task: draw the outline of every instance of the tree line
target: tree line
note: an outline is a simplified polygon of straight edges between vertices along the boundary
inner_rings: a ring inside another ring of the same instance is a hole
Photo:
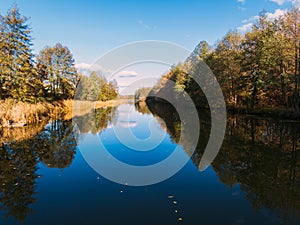
[[[214,50],[202,56],[204,60],[212,70],[221,84],[227,103],[236,106],[240,105],[252,108],[257,107],[283,107],[294,108],[295,112],[299,113],[299,93],[300,71],[300,62],[299,58],[300,48],[300,14],[298,6],[295,5],[287,12],[282,16],[276,19],[271,20],[266,12],[262,12],[256,22],[249,31],[242,35],[236,32],[229,32],[218,44]]]
[[[33,44],[31,35],[32,30],[28,24],[28,18],[21,15],[16,5],[9,9],[6,15],[0,17],[0,100],[10,98],[25,102],[51,101],[58,100],[69,99],[73,98],[82,79],[84,83],[87,80],[93,81],[93,79],[83,75],[79,74],[75,66],[75,60],[69,48],[59,43],[52,47],[48,46],[41,50],[39,54],[35,56],[32,49]],[[117,96],[116,84],[110,83],[105,80],[100,89],[98,87],[99,95],[94,100],[108,100]]]
[[[146,99],[150,92],[152,88],[148,87],[142,87],[135,91],[134,98],[136,103],[137,102],[142,101],[146,100]]]
[[[186,91],[194,98],[199,98],[199,87],[193,84],[193,79],[190,79],[189,74],[194,73],[200,61],[205,62],[210,68],[216,77],[222,89],[227,105],[234,108],[279,108],[290,109],[299,114],[300,65],[300,14],[298,5],[295,5],[280,17],[275,19],[271,19],[266,12],[261,12],[257,20],[253,25],[250,30],[243,34],[236,31],[229,31],[215,46],[211,46],[205,41],[201,41],[184,63],[176,65],[169,73],[163,76],[156,87],[165,87],[164,83],[166,79],[170,79],[176,82],[176,92]],[[197,71],[200,77],[201,71]]]
[[[116,80],[115,80],[108,82],[104,75],[98,74],[97,72],[93,71],[88,78],[88,76],[81,76],[81,78],[77,88],[77,92],[75,98],[77,100],[98,101],[105,101],[113,99],[117,97],[118,95],[117,89],[118,91],[118,89]]]

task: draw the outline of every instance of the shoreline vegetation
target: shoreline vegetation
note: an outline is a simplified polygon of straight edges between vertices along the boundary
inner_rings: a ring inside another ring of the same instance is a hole
[[[53,46],[47,46],[40,51],[37,55],[33,55],[33,46],[31,34],[32,30],[28,22],[29,19],[21,14],[16,4],[9,9],[5,15],[0,15],[0,129],[5,128],[22,127],[31,124],[44,122],[50,119],[54,119],[61,118],[70,119],[74,116],[84,114],[89,112],[93,109],[119,104],[118,95],[118,88],[115,80],[108,81],[103,73],[99,71],[89,71],[91,74],[81,74],[75,66],[75,60],[72,53],[68,47],[58,43]]]
[[[11,99],[0,101],[0,128],[15,128],[22,127],[33,124],[44,122],[48,120],[55,119],[64,119],[68,120],[77,117],[82,116],[89,113],[94,109],[109,107],[114,107],[120,104],[127,103],[130,99],[117,99],[105,101],[87,101],[69,100],[65,100],[50,102],[31,103],[21,102],[17,102]]]
[[[227,113],[234,115],[234,114],[241,115],[255,116],[265,118],[277,119],[288,120],[300,121],[300,115],[295,115],[294,111],[292,109],[278,108],[257,108],[253,109],[244,107],[226,106],[226,109]],[[143,105],[156,104],[156,103],[163,104],[169,104],[168,102],[152,97],[149,97],[145,98],[139,99],[135,101],[135,104],[139,105],[139,104]],[[203,109],[204,110],[211,110],[207,107],[195,106],[199,110]]]
[[[161,101],[154,96],[160,96],[165,99],[172,98],[172,101],[184,102],[185,96],[189,96],[193,101],[197,108],[209,109],[206,97],[200,88],[211,91],[210,95],[215,96],[213,85],[217,83],[206,75],[207,73],[215,76],[222,90],[228,113],[235,113],[277,118],[299,120],[300,116],[300,16],[299,3],[296,3],[280,17],[272,18],[266,11],[262,11],[250,28],[244,33],[236,31],[230,31],[219,41],[211,46],[205,41],[201,41],[187,59],[182,63],[175,65],[165,74],[160,79],[146,98],[151,102]],[[145,90],[141,89],[136,92],[137,100]],[[201,79],[201,88],[193,78],[197,77]],[[216,108],[221,97],[216,96],[215,102]]]
[[[198,108],[207,108],[206,98],[197,84],[191,79],[191,75],[199,76],[209,68],[217,79],[222,89],[227,108],[227,112],[280,118],[285,119],[300,119],[300,32],[299,6],[295,5],[281,17],[271,19],[266,12],[262,12],[251,28],[243,34],[236,31],[231,31],[212,47],[205,41],[201,41],[185,62],[172,67],[168,73],[163,75],[156,85],[152,88],[143,88],[137,91],[134,97],[135,101],[146,100],[152,96],[171,96],[175,98],[186,93],[192,98]],[[75,67],[75,61],[71,52],[68,47],[58,43],[52,47],[47,46],[34,56],[32,49],[32,31],[28,23],[28,18],[21,15],[15,4],[5,15],[0,17],[0,127],[21,127],[27,124],[37,123],[44,119],[65,117],[71,119],[73,114],[79,114],[96,107],[109,107],[120,102],[121,96],[118,96],[118,89],[116,80],[108,81],[101,72],[91,71],[89,75],[80,74]],[[79,109],[72,110],[74,102],[81,102]],[[176,84],[170,91],[169,81]],[[212,82],[203,78],[207,85]],[[93,107],[91,102],[97,102]],[[204,68],[203,63],[209,67]]]

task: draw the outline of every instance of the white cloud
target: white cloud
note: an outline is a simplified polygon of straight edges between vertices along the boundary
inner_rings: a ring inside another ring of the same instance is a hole
[[[256,21],[259,17],[260,16],[253,16],[253,17],[246,19],[242,21],[243,24],[250,23],[252,23]]]
[[[93,71],[95,71],[99,73],[104,74],[107,76],[112,72],[108,70],[105,70],[104,68],[97,64],[80,63],[76,63],[78,64],[75,64],[75,68],[81,73],[87,76]]]
[[[136,76],[139,74],[135,71],[125,70],[123,70],[119,72],[115,75],[122,76]]]
[[[107,74],[108,74],[112,71],[108,71],[110,70],[104,68],[98,64],[94,64],[92,65],[91,65],[89,69],[92,71],[96,71],[101,72]]]
[[[243,25],[237,28],[237,30],[241,32],[245,32],[251,29],[251,28],[255,22],[256,21],[260,18],[259,17],[258,15],[251,17],[242,21]],[[287,11],[287,10],[276,9],[274,13],[271,13],[267,12],[266,15],[269,20],[273,20],[278,18],[284,15]]]
[[[86,63],[79,63],[74,66],[78,69],[90,69],[91,65]]]
[[[142,20],[138,19],[140,20],[137,20],[137,23],[143,27],[148,30],[156,30],[157,28],[157,26],[153,25],[155,26],[151,26],[147,24]]]
[[[279,5],[283,5],[283,4],[288,2],[292,2],[294,0],[268,0],[275,3]]]
[[[117,125],[118,125],[124,128],[133,128],[137,126],[137,122],[135,121],[118,121]],[[128,114],[127,115],[128,117]]]
[[[247,1],[245,0],[236,0],[241,3],[245,3]]]
[[[249,30],[250,30],[253,25],[253,23],[249,23],[242,25],[242,26],[237,28],[238,31],[241,32],[245,32]]]
[[[273,20],[278,18],[282,16],[286,13],[287,13],[287,10],[276,9],[274,13],[266,13],[268,19]]]

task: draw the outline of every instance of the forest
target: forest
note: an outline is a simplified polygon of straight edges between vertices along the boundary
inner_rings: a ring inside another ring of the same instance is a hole
[[[75,60],[72,53],[67,46],[57,43],[54,47],[47,46],[40,51],[38,55],[33,55],[32,30],[28,23],[28,18],[21,15],[18,7],[15,5],[9,9],[6,15],[0,17],[0,100],[12,99],[16,101],[34,103],[45,101],[49,102],[68,99],[73,99],[78,86],[86,92],[79,100],[91,100],[88,96],[96,90],[93,86],[91,89],[91,82],[99,84],[98,89],[98,95],[93,97],[93,100],[107,101],[114,98],[118,95],[116,85],[107,81],[105,77],[93,72],[91,76],[85,76],[79,73],[75,67]]]
[[[216,45],[210,46],[205,40],[199,43],[186,61],[175,66],[166,74],[160,80],[156,86],[156,91],[164,89],[164,80],[170,80],[176,82],[175,93],[187,92],[199,107],[205,101],[201,100],[204,96],[189,76],[192,73],[202,73],[196,69],[200,61],[206,63],[216,77],[222,89],[228,110],[236,109],[247,112],[256,109],[264,109],[271,111],[280,110],[285,115],[300,115],[299,105],[300,73],[300,51],[299,6],[296,4],[282,16],[274,19],[269,17],[267,12],[262,11],[253,26],[245,33],[230,30]],[[107,101],[115,98],[119,95],[116,81],[108,82],[104,76],[95,72],[88,76],[80,74],[75,67],[75,60],[69,48],[59,43],[51,47],[47,46],[36,55],[33,54],[32,29],[28,24],[28,18],[20,14],[18,7],[16,5],[9,9],[6,15],[0,17],[0,100],[12,99],[16,101],[33,103],[42,102],[50,102],[74,98],[77,90],[76,100],[82,100]]]
[[[161,92],[167,92],[169,80],[175,82],[174,93],[179,94],[185,92],[192,98],[197,106],[201,107],[205,106],[205,96],[199,92],[199,87],[191,77],[191,74],[201,76],[199,64],[204,62],[212,71],[219,83],[222,89],[228,110],[244,112],[259,112],[259,110],[264,114],[276,112],[278,116],[289,117],[299,117],[300,61],[300,17],[299,6],[296,4],[282,16],[278,18],[270,18],[267,12],[262,11],[253,26],[245,34],[235,31],[230,31],[217,43],[212,47],[205,41],[201,41],[184,63],[181,63],[173,67],[165,76],[164,74],[152,91],[152,95]]]

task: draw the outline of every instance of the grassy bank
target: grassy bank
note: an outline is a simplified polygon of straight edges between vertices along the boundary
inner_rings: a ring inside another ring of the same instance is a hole
[[[112,107],[118,105],[126,100],[115,100],[104,102],[96,102],[80,101],[68,100],[49,102],[42,102],[34,104],[22,102],[15,101],[15,100],[8,99],[6,100],[0,101],[0,127],[21,127],[26,125],[40,122],[49,119],[56,119],[61,118],[66,119],[70,119],[75,116],[80,116],[90,112],[94,108],[108,107]]]
[[[14,126],[18,127],[23,125],[28,124],[36,123],[47,118],[57,118],[62,116],[68,113],[72,108],[72,100],[61,101],[51,102],[52,103],[46,102],[42,102],[34,104],[7,99],[0,102],[0,123],[2,127],[9,127]]]

